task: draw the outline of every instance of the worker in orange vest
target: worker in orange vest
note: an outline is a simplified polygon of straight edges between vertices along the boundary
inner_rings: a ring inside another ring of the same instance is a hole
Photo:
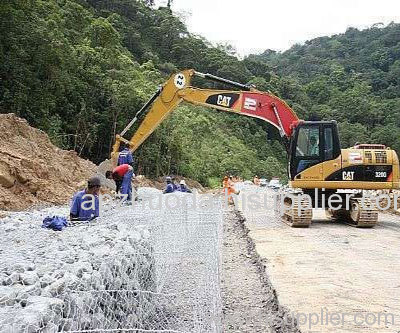
[[[223,180],[223,193],[228,196],[228,201],[229,203],[233,203],[232,193],[233,194],[239,194],[239,191],[236,191],[234,187],[233,177],[231,176],[225,176]]]
[[[222,184],[223,184],[223,192],[226,193],[228,193],[225,191],[227,191],[229,187],[228,180],[229,180],[228,176],[224,176]]]

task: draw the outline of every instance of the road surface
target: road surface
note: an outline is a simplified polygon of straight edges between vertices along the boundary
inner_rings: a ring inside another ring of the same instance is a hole
[[[272,207],[257,210],[241,207],[250,238],[254,241],[256,252],[263,260],[267,274],[278,295],[279,304],[287,307],[297,316],[299,327],[304,332],[400,332],[400,217],[388,214],[380,214],[378,225],[372,229],[358,229],[345,224],[328,221],[323,210],[313,210],[313,224],[308,228],[292,228],[280,221],[275,215]],[[242,190],[241,195],[246,195],[260,191],[251,187]]]

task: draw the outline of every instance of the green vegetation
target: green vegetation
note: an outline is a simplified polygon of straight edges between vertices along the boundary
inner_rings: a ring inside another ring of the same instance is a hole
[[[338,120],[342,146],[347,147],[357,142],[385,143],[400,152],[400,25],[392,23],[383,28],[376,25],[368,29],[360,31],[350,27],[346,33],[329,37],[322,37],[307,42],[303,45],[296,45],[284,53],[279,53],[269,50],[260,55],[251,55],[248,60],[261,61],[264,65],[274,69],[274,73],[286,87],[277,86],[279,95],[293,105],[295,110],[307,119]]]
[[[115,134],[123,129],[140,107],[170,74],[184,68],[193,68],[241,82],[256,84],[260,90],[270,90],[286,100],[302,118],[335,119],[339,122],[343,147],[351,145],[356,141],[385,143],[400,151],[400,25],[392,24],[383,28],[373,27],[362,32],[351,28],[344,34],[331,37],[322,37],[294,47],[282,54],[268,50],[260,55],[252,55],[240,61],[229,46],[214,47],[203,38],[189,33],[183,22],[166,7],[154,8],[151,0],[5,0],[0,2],[0,113],[12,112],[28,120],[30,124],[47,132],[54,143],[63,148],[74,149],[82,156],[98,162],[109,156]],[[255,173],[262,177],[285,176],[286,152],[277,140],[277,131],[261,121],[184,104],[136,151],[137,170],[149,176],[180,174],[196,179],[206,185],[216,185],[226,171],[250,179]]]

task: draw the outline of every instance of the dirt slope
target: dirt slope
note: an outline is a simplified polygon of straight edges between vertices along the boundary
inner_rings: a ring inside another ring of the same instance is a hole
[[[48,203],[58,204],[67,202],[73,193],[96,171],[96,165],[77,156],[76,152],[59,149],[51,143],[49,137],[44,132],[29,126],[26,121],[12,114],[0,114],[0,210],[21,210],[37,204]]]

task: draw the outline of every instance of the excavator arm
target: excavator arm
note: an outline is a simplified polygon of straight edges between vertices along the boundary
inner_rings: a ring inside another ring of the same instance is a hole
[[[171,76],[167,82],[162,86],[138,112],[125,129],[117,136],[113,149],[112,158],[115,159],[118,154],[121,141],[128,144],[132,152],[136,150],[170,113],[182,102],[187,102],[192,104],[204,106],[223,111],[235,113],[241,115],[258,118],[268,122],[277,128],[282,138],[287,139],[290,137],[293,128],[300,121],[294,112],[285,102],[269,92],[261,92],[250,86],[238,83],[208,74],[199,73],[192,69],[188,69]],[[191,86],[191,80],[195,76],[229,85],[241,89],[237,90],[202,89]],[[137,120],[138,116],[150,107],[150,110],[130,140],[124,139],[123,136]]]

